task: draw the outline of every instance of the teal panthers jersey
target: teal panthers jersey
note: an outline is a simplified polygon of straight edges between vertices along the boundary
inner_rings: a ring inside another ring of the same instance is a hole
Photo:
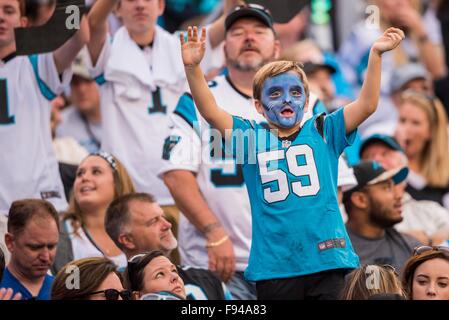
[[[233,116],[233,134],[234,142],[239,141],[238,134],[243,134],[245,143],[234,143],[234,150],[237,160],[243,162],[243,172],[250,199],[253,222],[253,240],[250,253],[249,264],[245,272],[246,279],[253,281],[286,278],[310,274],[332,269],[347,268],[355,268],[359,266],[359,260],[353,249],[348,236],[338,207],[337,190],[338,158],[345,148],[353,142],[357,131],[347,134],[345,129],[343,108],[329,115],[316,115],[305,123],[296,137],[290,140],[282,140],[269,131],[265,125]]]

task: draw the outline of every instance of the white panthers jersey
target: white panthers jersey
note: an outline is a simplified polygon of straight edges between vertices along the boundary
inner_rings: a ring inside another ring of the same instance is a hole
[[[101,149],[109,152],[115,156],[122,162],[129,173],[136,187],[137,191],[150,193],[154,195],[160,205],[173,205],[174,201],[164,183],[156,176],[162,164],[161,155],[164,140],[169,134],[171,120],[169,116],[174,110],[181,95],[186,91],[187,85],[180,49],[179,36],[172,35],[157,26],[153,46],[142,49],[128,36],[127,30],[123,27],[117,31],[112,40],[106,42],[95,67],[92,72],[100,86],[102,121],[102,142]]]
[[[42,54],[44,55],[21,56],[8,56],[0,62],[1,96],[6,97],[6,101],[1,101],[0,110],[0,213],[7,214],[10,206],[13,201],[26,198],[39,198],[47,200],[53,203],[57,210],[61,211],[67,209],[67,204],[57,162],[52,147],[52,142],[50,126],[50,114],[51,110],[49,102],[58,94],[62,92],[63,84],[60,79],[54,61],[53,54]],[[70,70],[63,74],[62,78],[65,85],[70,81]]]
[[[191,95],[186,93],[181,98],[172,117],[173,119],[174,127],[165,142],[163,155],[164,165],[160,170],[159,175],[172,170],[188,170],[195,173],[200,190],[209,207],[223,226],[233,242],[237,271],[244,271],[248,263],[252,234],[250,205],[241,167],[234,159],[217,156],[212,146],[221,141],[210,128],[209,124],[200,116],[194,105]],[[252,98],[246,95],[235,88],[229,78],[224,76],[220,76],[209,82],[209,86],[219,106],[229,113],[248,119],[253,119],[259,122],[266,120],[257,112]],[[185,216],[181,214],[179,230],[179,247],[181,258],[183,264],[208,269],[208,256],[206,248],[206,239],[203,235]],[[310,112],[305,115],[304,120],[311,117],[313,108],[309,108]],[[311,105],[315,105],[316,97],[311,97]]]

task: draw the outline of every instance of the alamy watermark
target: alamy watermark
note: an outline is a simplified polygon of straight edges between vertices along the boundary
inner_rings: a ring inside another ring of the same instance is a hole
[[[79,30],[80,28],[80,23],[81,17],[80,8],[76,5],[70,5],[66,7],[65,13],[70,15],[66,18],[66,20],[65,25],[68,30],[75,30],[73,29]]]

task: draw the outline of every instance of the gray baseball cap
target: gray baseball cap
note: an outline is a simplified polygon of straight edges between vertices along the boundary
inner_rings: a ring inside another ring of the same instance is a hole
[[[390,82],[390,93],[394,93],[402,89],[409,82],[416,79],[427,79],[428,75],[427,71],[421,64],[415,63],[409,63],[399,67],[393,71]]]

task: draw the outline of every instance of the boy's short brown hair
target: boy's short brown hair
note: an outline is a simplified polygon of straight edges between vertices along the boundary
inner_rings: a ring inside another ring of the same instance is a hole
[[[302,68],[300,63],[292,61],[280,60],[282,61],[275,61],[267,64],[260,68],[256,74],[253,81],[253,94],[254,98],[260,100],[263,85],[266,79],[273,77],[286,72],[293,71],[297,73],[304,85],[305,92],[308,102],[309,96],[309,90],[307,78],[305,73]]]

